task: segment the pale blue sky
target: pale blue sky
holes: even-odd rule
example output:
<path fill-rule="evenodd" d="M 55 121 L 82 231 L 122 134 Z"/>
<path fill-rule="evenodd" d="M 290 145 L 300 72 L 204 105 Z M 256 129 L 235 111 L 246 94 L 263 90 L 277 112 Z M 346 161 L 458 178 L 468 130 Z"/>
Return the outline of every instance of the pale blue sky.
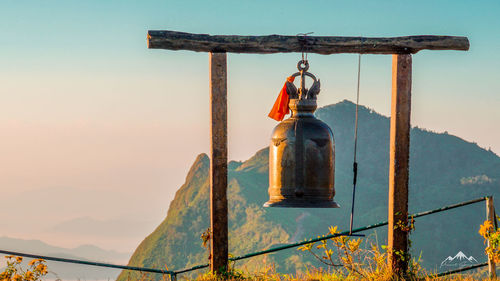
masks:
<path fill-rule="evenodd" d="M 438 131 L 446 131 L 500 153 L 500 100 L 498 82 L 500 75 L 500 1 L 201 1 L 38 1 L 0 0 L 0 137 L 1 141 L 0 184 L 2 191 L 16 198 L 30 198 L 29 194 L 48 194 L 46 199 L 56 206 L 62 199 L 72 202 L 63 213 L 58 208 L 36 212 L 36 216 L 47 218 L 44 224 L 23 225 L 33 212 L 29 207 L 8 219 L 8 204 L 0 207 L 0 220 L 12 222 L 0 230 L 0 235 L 43 239 L 64 246 L 91 243 L 120 250 L 130 250 L 161 221 L 176 190 L 183 181 L 187 170 L 197 154 L 208 151 L 208 54 L 180 51 L 148 50 L 146 44 L 147 29 L 162 29 L 215 34 L 294 34 L 313 31 L 315 35 L 389 36 L 428 34 L 468 36 L 471 43 L 471 51 L 422 51 L 413 57 L 413 77 L 412 124 Z M 244 160 L 268 143 L 269 133 L 277 123 L 266 117 L 285 78 L 294 71 L 299 54 L 255 55 L 229 54 L 228 59 L 229 77 L 229 152 L 232 159 Z M 310 55 L 311 71 L 321 79 L 323 87 L 318 101 L 324 105 L 355 97 L 357 55 Z M 390 113 L 391 56 L 363 56 L 361 90 L 361 103 L 386 115 Z M 76 233 L 56 233 L 49 231 L 53 225 L 85 216 L 105 220 L 116 220 L 129 217 L 139 220 L 147 218 L 150 227 L 133 237 L 80 236 Z M 102 197 L 101 203 L 81 203 L 82 193 L 91 198 Z M 73 191 L 63 198 L 54 196 L 60 188 Z"/>

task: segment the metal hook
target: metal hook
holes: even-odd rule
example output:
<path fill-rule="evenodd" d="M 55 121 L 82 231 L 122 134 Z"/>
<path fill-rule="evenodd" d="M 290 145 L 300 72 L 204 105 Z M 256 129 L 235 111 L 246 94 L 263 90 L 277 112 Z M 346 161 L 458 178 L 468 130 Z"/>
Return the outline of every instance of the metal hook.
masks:
<path fill-rule="evenodd" d="M 303 59 L 299 61 L 297 65 L 297 69 L 300 71 L 302 71 L 306 72 L 309 68 L 309 64 L 307 60 L 306 60 Z"/>

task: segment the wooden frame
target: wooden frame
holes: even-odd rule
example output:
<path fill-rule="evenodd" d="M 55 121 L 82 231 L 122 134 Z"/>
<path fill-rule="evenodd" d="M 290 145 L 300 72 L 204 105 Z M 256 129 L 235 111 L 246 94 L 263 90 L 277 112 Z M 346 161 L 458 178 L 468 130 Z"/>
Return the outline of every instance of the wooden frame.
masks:
<path fill-rule="evenodd" d="M 222 35 L 195 34 L 165 30 L 163 31 L 148 31 L 148 49 L 187 50 L 199 52 L 209 52 L 210 67 L 211 148 L 210 171 L 211 240 L 211 270 L 217 272 L 227 271 L 228 255 L 227 181 L 227 52 L 263 54 L 297 52 L 304 52 L 322 54 L 352 53 L 367 54 L 393 54 L 393 73 L 390 140 L 390 151 L 388 233 L 389 261 L 392 265 L 393 273 L 399 275 L 407 273 L 408 263 L 404 257 L 408 251 L 408 232 L 407 228 L 410 134 L 412 55 L 421 50 L 458 50 L 465 51 L 469 49 L 469 40 L 465 37 L 424 35 L 386 38 L 324 36 L 287 36 L 279 35 L 257 36 Z"/>

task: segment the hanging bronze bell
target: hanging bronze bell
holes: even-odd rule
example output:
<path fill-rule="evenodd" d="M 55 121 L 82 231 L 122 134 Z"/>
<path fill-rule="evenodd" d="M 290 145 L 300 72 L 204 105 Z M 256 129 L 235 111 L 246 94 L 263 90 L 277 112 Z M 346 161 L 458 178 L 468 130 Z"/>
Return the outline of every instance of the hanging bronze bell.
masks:
<path fill-rule="evenodd" d="M 299 71 L 291 76 L 301 76 L 301 86 L 298 90 L 291 81 L 286 81 L 286 91 L 289 97 L 289 107 L 292 112 L 291 117 L 279 123 L 273 131 L 269 151 L 269 201 L 265 203 L 263 207 L 329 208 L 338 208 L 339 206 L 334 200 L 335 191 L 334 186 L 334 169 L 335 155 L 333 134 L 329 126 L 314 116 L 314 112 L 317 108 L 316 97 L 320 90 L 320 81 L 312 74 L 307 71 L 309 66 L 307 61 L 301 60 L 298 65 Z M 305 76 L 314 79 L 310 89 L 305 89 Z"/>

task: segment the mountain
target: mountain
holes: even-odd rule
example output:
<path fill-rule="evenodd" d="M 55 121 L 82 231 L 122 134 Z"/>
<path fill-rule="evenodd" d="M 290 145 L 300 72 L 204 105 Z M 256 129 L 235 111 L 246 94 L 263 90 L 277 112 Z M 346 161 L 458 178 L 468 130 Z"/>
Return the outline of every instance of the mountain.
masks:
<path fill-rule="evenodd" d="M 344 230 L 348 228 L 352 187 L 353 134 L 355 105 L 349 100 L 317 109 L 316 115 L 332 128 L 336 143 L 335 200 L 341 205 L 341 209 L 299 209 L 263 208 L 262 204 L 267 201 L 268 177 L 268 149 L 264 148 L 245 162 L 230 162 L 228 170 L 229 234 L 229 252 L 235 256 L 282 244 L 326 234 L 329 225 L 337 225 Z M 496 154 L 448 133 L 437 133 L 415 127 L 411 129 L 409 209 L 412 213 L 422 211 L 487 195 L 493 195 L 500 199 L 500 159 Z M 138 247 L 129 261 L 129 265 L 159 268 L 180 269 L 207 262 L 208 253 L 201 245 L 200 235 L 209 227 L 209 160 L 206 154 L 200 154 L 196 159 L 187 176 L 185 182 L 179 189 L 170 205 L 166 218 Z M 362 106 L 359 109 L 358 156 L 358 182 L 354 226 L 358 227 L 382 221 L 387 219 L 390 119 Z M 485 260 L 483 242 L 477 231 L 484 218 L 484 204 L 476 204 L 417 219 L 414 232 L 411 237 L 413 255 L 422 257 L 422 264 L 428 269 L 437 270 L 441 262 L 452 253 L 463 251 L 470 253 L 480 260 Z M 291 249 L 276 253 L 240 261 L 235 265 L 252 270 L 275 263 L 278 272 L 295 272 L 309 265 L 322 266 L 307 253 Z M 381 244 L 386 244 L 386 228 L 382 227 L 367 233 L 366 240 L 377 241 Z M 124 271 L 117 280 L 123 281 L 137 275 Z"/>
<path fill-rule="evenodd" d="M 145 219 L 143 220 L 135 220 L 132 218 L 122 218 L 102 220 L 89 217 L 78 217 L 64 221 L 52 226 L 47 230 L 53 233 L 64 233 L 76 235 L 95 235 L 95 230 L 99 229 L 103 236 L 116 238 L 117 236 L 121 236 L 126 232 L 128 237 L 142 237 L 140 236 L 144 229 L 150 227 L 151 222 Z"/>
<path fill-rule="evenodd" d="M 122 264 L 130 257 L 130 253 L 123 253 L 110 250 L 105 250 L 93 245 L 82 245 L 78 247 L 70 249 L 50 245 L 38 240 L 28 240 L 5 237 L 0 237 L 0 249 L 11 251 L 37 254 L 42 255 L 62 257 L 76 259 L 107 262 L 111 263 Z M 56 273 L 58 277 L 66 280 L 89 279 L 95 279 L 106 280 L 110 278 L 115 278 L 120 272 L 119 270 L 89 266 L 78 265 L 48 261 L 47 263 L 50 271 Z M 49 274 L 49 277 L 54 277 L 53 275 Z M 24 259 L 26 261 L 32 259 Z"/>

